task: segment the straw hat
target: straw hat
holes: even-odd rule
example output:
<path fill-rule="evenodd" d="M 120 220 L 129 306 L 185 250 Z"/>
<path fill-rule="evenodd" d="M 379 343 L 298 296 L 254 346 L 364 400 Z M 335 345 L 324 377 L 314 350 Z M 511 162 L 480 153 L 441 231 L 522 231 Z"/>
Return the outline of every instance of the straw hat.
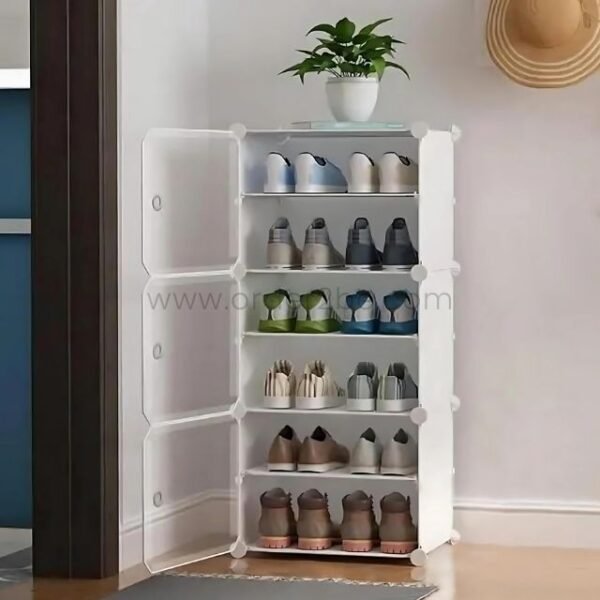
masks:
<path fill-rule="evenodd" d="M 541 88 L 563 87 L 574 84 L 592 74 L 600 65 L 600 0 L 491 0 L 487 29 L 488 47 L 492 58 L 499 68 L 513 80 L 523 85 Z"/>

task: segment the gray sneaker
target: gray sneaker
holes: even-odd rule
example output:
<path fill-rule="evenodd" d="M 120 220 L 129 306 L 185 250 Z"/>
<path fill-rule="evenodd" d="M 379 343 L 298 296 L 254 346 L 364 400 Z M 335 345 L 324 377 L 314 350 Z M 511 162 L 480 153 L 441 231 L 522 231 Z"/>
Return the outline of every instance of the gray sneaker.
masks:
<path fill-rule="evenodd" d="M 336 250 L 331 241 L 326 223 L 323 218 L 316 218 L 306 230 L 305 243 L 302 258 L 302 265 L 304 269 L 320 269 L 343 268 L 344 264 L 344 257 Z"/>
<path fill-rule="evenodd" d="M 400 429 L 393 438 L 384 448 L 381 461 L 381 474 L 386 475 L 411 475 L 417 472 L 417 464 L 418 456 L 417 445 L 414 439 L 404 430 Z"/>
<path fill-rule="evenodd" d="M 351 411 L 374 411 L 376 407 L 376 402 L 379 379 L 377 367 L 373 363 L 365 362 L 360 362 L 351 375 L 348 381 L 348 386 L 347 409 Z"/>
<path fill-rule="evenodd" d="M 383 269 L 390 269 L 408 268 L 418 264 L 419 260 L 418 254 L 412 243 L 405 219 L 401 218 L 396 218 L 386 232 L 386 239 L 383 256 Z"/>
<path fill-rule="evenodd" d="M 361 436 L 353 450 L 350 462 L 350 472 L 356 474 L 376 474 L 380 472 L 380 468 L 382 453 L 382 448 L 373 429 L 368 428 Z"/>
<path fill-rule="evenodd" d="M 269 268 L 289 269 L 301 267 L 302 261 L 302 255 L 296 244 L 287 218 L 278 218 L 269 231 L 269 238 L 267 248 L 267 264 Z"/>
<path fill-rule="evenodd" d="M 395 363 L 389 366 L 389 367 L 386 375 L 380 377 L 378 391 L 377 410 L 380 412 L 402 412 L 411 410 L 417 407 L 418 403 L 418 389 L 405 365 L 401 363 Z"/>
<path fill-rule="evenodd" d="M 381 268 L 382 260 L 382 256 L 375 246 L 371 233 L 369 222 L 366 218 L 358 218 L 355 222 L 354 227 L 348 231 L 348 240 L 346 252 L 346 267 L 350 269 L 358 269 L 371 270 Z"/>

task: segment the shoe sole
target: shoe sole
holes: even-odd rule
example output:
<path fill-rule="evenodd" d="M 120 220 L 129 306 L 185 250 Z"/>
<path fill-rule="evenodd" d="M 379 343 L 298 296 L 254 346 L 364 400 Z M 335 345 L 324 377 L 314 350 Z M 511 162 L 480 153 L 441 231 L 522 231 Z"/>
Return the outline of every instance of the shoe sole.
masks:
<path fill-rule="evenodd" d="M 414 320 L 403 323 L 398 323 L 380 322 L 379 331 L 380 334 L 389 335 L 414 335 L 418 333 L 418 320 Z"/>
<path fill-rule="evenodd" d="M 309 271 L 313 270 L 315 271 L 330 270 L 340 270 L 344 269 L 344 264 L 303 264 L 301 269 L 305 271 Z"/>
<path fill-rule="evenodd" d="M 341 331 L 345 334 L 354 335 L 371 335 L 377 333 L 379 326 L 379 321 L 373 320 L 374 321 L 354 322 L 343 322 Z"/>
<path fill-rule="evenodd" d="M 341 324 L 333 318 L 325 321 L 296 321 L 295 333 L 320 334 L 324 334 L 338 332 L 341 328 Z"/>
<path fill-rule="evenodd" d="M 298 464 L 297 469 L 298 472 L 321 473 L 329 472 L 335 470 L 342 468 L 346 466 L 344 463 L 336 462 L 330 462 L 332 463 L 314 464 Z"/>
<path fill-rule="evenodd" d="M 268 470 L 272 472 L 293 472 L 297 471 L 297 465 L 294 463 L 268 463 Z"/>
<path fill-rule="evenodd" d="M 348 398 L 346 404 L 347 410 L 354 412 L 371 412 L 375 411 L 376 404 L 375 399 L 370 399 Z"/>
<path fill-rule="evenodd" d="M 404 468 L 388 467 L 383 467 L 382 465 L 380 472 L 382 475 L 389 476 L 402 476 L 413 475 L 417 473 L 417 467 L 413 466 Z"/>
<path fill-rule="evenodd" d="M 293 406 L 293 402 L 291 397 L 276 397 L 264 396 L 264 406 L 265 408 L 285 410 L 286 409 L 291 409 Z"/>
<path fill-rule="evenodd" d="M 296 538 L 289 536 L 285 537 L 261 537 L 259 541 L 259 546 L 270 549 L 284 549 L 290 547 L 296 540 Z"/>
<path fill-rule="evenodd" d="M 418 545 L 417 542 L 383 542 L 382 540 L 381 544 L 380 549 L 382 553 L 391 554 L 408 554 L 417 549 Z"/>
<path fill-rule="evenodd" d="M 387 412 L 391 413 L 406 412 L 412 410 L 418 406 L 418 399 L 377 399 L 377 412 Z"/>
<path fill-rule="evenodd" d="M 343 194 L 347 193 L 347 187 L 337 186 L 312 185 L 305 188 L 301 186 L 296 186 L 295 193 L 302 194 L 315 194 L 334 193 L 338 193 Z"/>
<path fill-rule="evenodd" d="M 386 194 L 409 193 L 418 193 L 418 185 L 401 185 L 394 188 L 390 187 L 380 186 L 380 194 Z"/>
<path fill-rule="evenodd" d="M 383 264 L 381 268 L 386 271 L 406 270 L 410 270 L 414 267 L 417 266 L 417 263 L 413 264 L 399 265 L 389 265 Z"/>
<path fill-rule="evenodd" d="M 346 264 L 345 269 L 352 271 L 372 271 L 381 270 L 381 264 L 360 265 L 350 264 Z"/>
<path fill-rule="evenodd" d="M 354 187 L 350 185 L 348 187 L 348 193 L 355 194 L 375 194 L 379 193 L 379 185 L 374 186 Z"/>
<path fill-rule="evenodd" d="M 350 466 L 350 474 L 358 474 L 375 475 L 380 473 L 380 469 L 379 466 L 367 467 L 354 467 Z"/>
<path fill-rule="evenodd" d="M 343 551 L 350 552 L 369 552 L 373 550 L 376 545 L 376 541 L 370 540 L 342 540 L 342 547 Z"/>
<path fill-rule="evenodd" d="M 259 332 L 268 333 L 293 333 L 296 326 L 296 319 L 288 319 L 290 320 L 274 321 L 267 321 L 261 320 L 259 323 Z"/>
<path fill-rule="evenodd" d="M 325 397 L 309 398 L 297 397 L 296 402 L 296 408 L 300 410 L 321 410 L 329 408 L 333 408 L 344 404 L 344 398 L 335 397 L 335 396 L 333 397 Z"/>
<path fill-rule="evenodd" d="M 298 549 L 312 551 L 329 549 L 333 546 L 334 542 L 333 538 L 298 538 Z"/>
<path fill-rule="evenodd" d="M 297 264 L 297 265 L 286 264 L 271 263 L 267 264 L 267 268 L 273 270 L 297 270 L 301 268 L 301 265 Z"/>

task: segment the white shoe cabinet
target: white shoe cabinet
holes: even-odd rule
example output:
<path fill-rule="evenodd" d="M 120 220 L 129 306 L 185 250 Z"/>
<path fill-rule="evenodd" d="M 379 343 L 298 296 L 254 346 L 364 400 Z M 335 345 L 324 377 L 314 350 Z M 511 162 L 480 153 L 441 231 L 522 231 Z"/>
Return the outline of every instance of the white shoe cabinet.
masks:
<path fill-rule="evenodd" d="M 143 259 L 149 278 L 143 299 L 143 404 L 150 429 L 144 444 L 144 550 L 146 565 L 154 572 L 226 553 L 241 559 L 248 551 L 265 551 L 257 546 L 260 493 L 279 486 L 296 496 L 312 487 L 328 493 L 333 520 L 342 520 L 341 497 L 360 488 L 373 495 L 378 519 L 380 498 L 394 490 L 410 496 L 420 547 L 408 557 L 369 552 L 358 557 L 410 558 L 414 564 L 423 564 L 427 554 L 453 538 L 453 412 L 458 402 L 453 395 L 453 278 L 460 268 L 454 261 L 454 145 L 459 130 L 433 131 L 423 124 L 408 130 L 249 130 L 237 125 L 231 131 L 151 130 L 143 146 Z M 419 386 L 419 407 L 408 413 L 351 413 L 343 407 L 322 411 L 270 410 L 263 407 L 262 391 L 265 372 L 276 359 L 289 359 L 299 374 L 308 360 L 325 359 L 342 388 L 358 361 L 373 361 L 383 372 L 391 362 L 405 362 Z M 361 289 L 373 289 L 379 299 L 395 289 L 406 289 L 420 296 L 418 336 L 379 336 L 268 334 L 256 332 L 261 294 L 281 288 L 299 293 L 319 288 L 329 288 L 334 306 L 341 306 L 343 295 Z M 377 245 L 382 248 L 386 229 L 396 216 L 405 217 L 422 263 L 409 271 L 281 271 L 266 269 L 266 245 L 270 226 L 279 215 L 289 217 L 298 246 L 302 246 L 305 229 L 314 217 L 325 217 L 334 245 L 344 253 L 348 230 L 358 216 L 368 217 Z M 265 195 L 263 191 L 266 155 L 273 150 L 292 158 L 304 150 L 326 156 L 345 170 L 351 153 L 362 150 L 377 160 L 387 151 L 397 151 L 420 162 L 419 192 L 394 194 Z M 303 438 L 319 424 L 351 450 L 363 431 L 371 426 L 384 444 L 402 427 L 419 440 L 418 475 L 405 477 L 349 474 L 346 469 L 323 474 L 269 473 L 265 466 L 268 449 L 275 435 L 287 423 Z M 336 548 L 310 554 L 355 556 Z M 269 552 L 309 554 L 294 548 Z"/>

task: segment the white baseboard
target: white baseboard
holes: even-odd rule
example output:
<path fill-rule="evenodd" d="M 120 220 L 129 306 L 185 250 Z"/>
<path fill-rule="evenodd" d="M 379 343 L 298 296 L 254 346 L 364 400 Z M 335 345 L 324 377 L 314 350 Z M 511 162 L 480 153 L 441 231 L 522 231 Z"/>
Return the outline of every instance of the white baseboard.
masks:
<path fill-rule="evenodd" d="M 600 549 L 600 503 L 580 504 L 527 502 L 523 501 L 510 503 L 484 500 L 458 499 L 455 506 L 455 527 L 464 543 L 509 546 L 546 547 Z M 141 519 L 124 524 L 121 533 L 121 569 L 124 570 L 143 563 L 143 537 Z M 190 518 L 189 512 L 205 501 L 207 497 L 203 496 L 171 508 L 168 516 L 186 520 Z M 165 519 L 166 514 L 156 515 L 159 522 Z"/>
<path fill-rule="evenodd" d="M 15 553 L 30 547 L 32 544 L 32 530 L 26 529 L 0 528 L 0 556 L 4 556 Z"/>
<path fill-rule="evenodd" d="M 207 523 L 215 523 L 217 528 L 224 528 L 231 517 L 235 507 L 234 498 L 229 490 L 214 490 L 207 493 L 205 492 L 154 510 L 150 519 L 151 537 L 150 544 L 153 550 L 159 554 L 167 552 L 173 547 L 183 546 L 194 541 L 194 532 L 199 529 L 205 533 L 210 533 L 210 528 Z M 120 539 L 120 566 L 121 572 L 144 562 L 144 538 L 143 523 L 141 517 L 122 524 Z M 230 527 L 237 529 L 234 525 L 230 523 Z"/>
<path fill-rule="evenodd" d="M 464 543 L 512 546 L 600 549 L 600 503 L 578 504 L 573 503 L 513 502 L 500 502 L 485 500 L 459 499 L 455 506 L 455 527 Z"/>

